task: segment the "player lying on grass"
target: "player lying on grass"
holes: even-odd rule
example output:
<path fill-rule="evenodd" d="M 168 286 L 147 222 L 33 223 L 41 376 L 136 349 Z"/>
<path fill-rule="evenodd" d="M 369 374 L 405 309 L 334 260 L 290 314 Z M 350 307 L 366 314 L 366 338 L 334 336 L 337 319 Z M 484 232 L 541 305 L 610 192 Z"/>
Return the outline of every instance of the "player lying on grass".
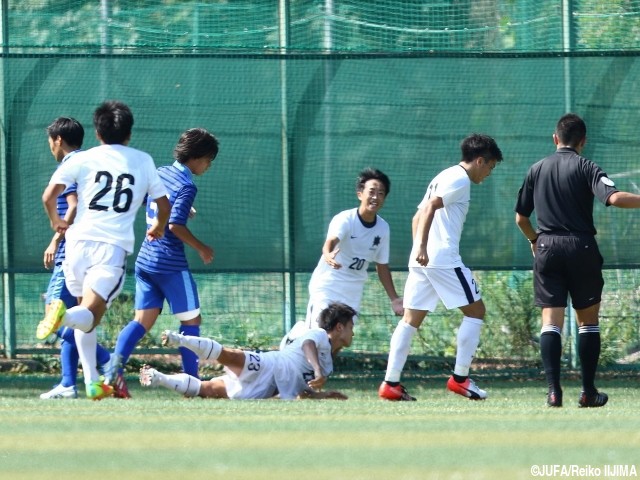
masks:
<path fill-rule="evenodd" d="M 146 387 L 165 387 L 189 397 L 236 399 L 266 399 L 276 397 L 283 399 L 307 398 L 318 399 L 348 399 L 342 393 L 334 391 L 321 391 L 333 369 L 333 359 L 343 347 L 349 347 L 352 341 L 355 309 L 341 303 L 331 303 L 321 313 L 318 320 L 319 328 L 311 328 L 285 349 L 279 351 L 259 352 L 228 348 L 211 339 L 187 336 L 171 331 L 163 332 L 163 344 L 184 347 L 192 350 L 202 359 L 214 360 L 225 366 L 225 375 L 204 381 L 184 373 L 180 374 L 166 375 L 145 364 L 140 371 L 140 383 Z"/>

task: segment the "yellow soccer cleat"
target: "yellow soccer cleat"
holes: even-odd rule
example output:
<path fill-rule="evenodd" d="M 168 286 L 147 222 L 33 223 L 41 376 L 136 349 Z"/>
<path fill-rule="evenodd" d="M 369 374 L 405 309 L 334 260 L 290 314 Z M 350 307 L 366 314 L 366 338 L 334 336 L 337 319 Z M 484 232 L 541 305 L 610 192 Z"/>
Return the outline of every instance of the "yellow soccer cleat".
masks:
<path fill-rule="evenodd" d="M 56 331 L 61 326 L 66 310 L 65 304 L 62 300 L 58 299 L 52 301 L 49 305 L 48 311 L 43 320 L 38 324 L 36 332 L 36 337 L 41 340 L 43 340 Z"/>

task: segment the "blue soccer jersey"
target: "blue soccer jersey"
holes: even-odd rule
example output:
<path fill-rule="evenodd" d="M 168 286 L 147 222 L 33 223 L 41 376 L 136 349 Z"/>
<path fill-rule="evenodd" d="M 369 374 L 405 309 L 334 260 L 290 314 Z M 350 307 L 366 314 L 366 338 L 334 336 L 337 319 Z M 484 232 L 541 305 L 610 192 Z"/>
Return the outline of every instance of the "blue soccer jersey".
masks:
<path fill-rule="evenodd" d="M 171 166 L 159 167 L 158 173 L 168 192 L 171 205 L 171 213 L 163 238 L 150 242 L 145 237 L 136 260 L 136 267 L 151 273 L 169 273 L 189 269 L 185 253 L 184 243 L 168 229 L 170 224 L 186 225 L 197 191 L 191 171 L 178 162 L 174 162 Z M 148 226 L 150 226 L 157 213 L 157 206 L 151 199 L 147 199 L 146 213 Z"/>
<path fill-rule="evenodd" d="M 68 210 L 69 204 L 68 206 L 67 195 L 77 192 L 77 185 L 73 184 L 64 190 L 57 198 L 57 211 L 60 217 L 64 218 Z M 66 245 L 65 237 L 62 237 L 54 256 L 54 266 L 61 265 L 61 264 L 65 257 L 65 243 Z M 76 150 L 67 154 L 60 163 L 61 165 L 72 156 L 81 150 Z"/>

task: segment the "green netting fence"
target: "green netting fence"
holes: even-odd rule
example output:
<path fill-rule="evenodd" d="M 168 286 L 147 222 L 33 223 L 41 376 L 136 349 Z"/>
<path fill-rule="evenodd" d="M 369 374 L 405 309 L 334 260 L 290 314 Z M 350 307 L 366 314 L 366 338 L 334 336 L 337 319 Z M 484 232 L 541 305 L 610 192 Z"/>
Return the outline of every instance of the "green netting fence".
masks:
<path fill-rule="evenodd" d="M 305 314 L 308 278 L 318 259 L 329 220 L 338 211 L 356 206 L 354 183 L 357 172 L 368 165 L 382 169 L 392 178 L 391 193 L 381 213 L 392 229 L 391 265 L 398 289 L 402 290 L 410 244 L 410 220 L 431 176 L 459 160 L 459 141 L 473 131 L 495 136 L 506 158 L 483 185 L 474 188 L 461 249 L 465 263 L 476 270 L 488 308 L 486 333 L 478 356 L 534 359 L 539 314 L 531 305 L 530 250 L 514 224 L 513 203 L 527 167 L 553 150 L 551 136 L 557 117 L 570 110 L 584 116 L 590 131 L 585 155 L 599 162 L 623 190 L 638 191 L 637 127 L 640 123 L 640 1 L 522 1 L 498 0 L 402 1 L 236 1 L 232 2 L 1 0 L 1 70 L 0 259 L 3 327 L 2 348 L 8 356 L 42 350 L 32 334 L 42 312 L 48 273 L 42 269 L 42 253 L 52 235 L 39 199 L 55 165 L 48 149 L 45 128 L 57 115 L 74 116 L 86 126 L 85 149 L 97 144 L 90 132 L 94 106 L 111 97 L 129 103 L 136 117 L 131 145 L 151 153 L 159 166 L 169 164 L 173 147 L 183 129 L 199 126 L 212 130 L 221 141 L 221 152 L 209 172 L 198 180 L 197 215 L 189 224 L 195 234 L 216 248 L 216 261 L 207 267 L 190 254 L 200 291 L 204 321 L 203 333 L 233 344 L 266 348 L 276 346 L 287 325 Z M 607 361 L 633 361 L 640 344 L 640 325 L 637 318 L 640 214 L 596 205 L 595 212 L 601 246 L 608 270 L 603 315 Z M 385 352 L 396 321 L 374 274 L 367 285 L 354 351 Z M 437 310 L 413 348 L 416 354 L 451 355 L 459 313 Z M 103 342 L 113 342 L 118 326 L 132 317 L 132 274 L 126 292 L 101 331 Z M 177 326 L 168 314 L 163 314 L 155 331 Z M 141 213 L 136 230 L 141 240 L 144 219 Z M 153 333 L 145 346 L 158 344 Z"/>

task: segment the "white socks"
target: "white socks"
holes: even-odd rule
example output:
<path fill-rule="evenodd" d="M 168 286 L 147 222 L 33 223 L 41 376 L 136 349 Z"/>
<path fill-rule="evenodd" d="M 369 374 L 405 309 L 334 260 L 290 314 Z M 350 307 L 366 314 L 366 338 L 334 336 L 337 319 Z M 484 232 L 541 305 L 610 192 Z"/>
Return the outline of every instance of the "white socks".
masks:
<path fill-rule="evenodd" d="M 201 337 L 185 336 L 186 335 L 178 335 L 179 341 L 179 345 L 195 352 L 200 359 L 215 360 L 217 359 L 222 351 L 222 345 L 211 339 Z"/>
<path fill-rule="evenodd" d="M 457 339 L 457 345 L 456 362 L 453 374 L 465 377 L 469 375 L 470 366 L 476 351 L 479 344 L 481 328 L 483 324 L 483 320 L 465 316 L 458 330 Z"/>
<path fill-rule="evenodd" d="M 198 395 L 201 385 L 201 380 L 184 373 L 178 374 L 167 375 L 157 371 L 154 375 L 157 385 L 170 389 L 189 397 L 194 397 Z"/>
<path fill-rule="evenodd" d="M 97 369 L 97 361 L 96 357 L 97 343 L 97 333 L 94 328 L 89 334 L 75 328 L 74 335 L 79 356 L 82 366 L 85 384 L 99 381 L 100 375 Z"/>
<path fill-rule="evenodd" d="M 400 320 L 390 340 L 390 349 L 386 373 L 385 377 L 385 381 L 395 382 L 399 382 L 401 374 L 409 354 L 412 340 L 417 330 L 417 329 L 404 321 Z"/>
<path fill-rule="evenodd" d="M 63 321 L 64 325 L 74 329 L 81 330 L 84 332 L 90 331 L 93 327 L 94 317 L 91 311 L 84 306 L 78 305 L 67 310 Z"/>

